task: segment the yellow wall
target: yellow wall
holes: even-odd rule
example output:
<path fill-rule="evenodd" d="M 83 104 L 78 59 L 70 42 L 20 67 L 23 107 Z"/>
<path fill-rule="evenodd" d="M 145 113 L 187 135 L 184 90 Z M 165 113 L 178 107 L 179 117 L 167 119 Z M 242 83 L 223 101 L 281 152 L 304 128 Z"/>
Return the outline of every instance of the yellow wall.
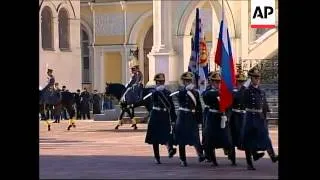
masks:
<path fill-rule="evenodd" d="M 123 44 L 124 42 L 124 36 L 120 35 L 116 35 L 118 36 L 96 36 L 96 44 Z"/>
<path fill-rule="evenodd" d="M 147 3 L 149 4 L 132 4 L 128 5 L 127 10 L 127 12 L 139 12 L 137 13 L 145 12 L 151 10 L 152 10 L 153 6 L 152 3 Z"/>
<path fill-rule="evenodd" d="M 121 83 L 122 81 L 122 62 L 121 64 L 122 58 L 120 52 L 105 52 L 104 55 L 105 75 L 105 81 L 113 83 Z"/>
<path fill-rule="evenodd" d="M 90 6 L 82 6 L 81 9 L 81 17 L 82 15 L 87 16 L 91 16 L 91 11 L 89 7 Z"/>

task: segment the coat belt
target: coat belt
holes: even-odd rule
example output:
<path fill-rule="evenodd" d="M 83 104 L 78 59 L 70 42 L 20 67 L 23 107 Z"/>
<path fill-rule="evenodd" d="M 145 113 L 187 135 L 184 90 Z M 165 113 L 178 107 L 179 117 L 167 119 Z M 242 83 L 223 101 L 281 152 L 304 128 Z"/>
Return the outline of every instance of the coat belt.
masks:
<path fill-rule="evenodd" d="M 219 113 L 220 111 L 216 109 L 209 108 L 209 112 L 215 113 Z"/>
<path fill-rule="evenodd" d="M 246 108 L 245 111 L 255 113 L 262 113 L 263 112 L 262 109 L 252 109 Z"/>
<path fill-rule="evenodd" d="M 233 112 L 241 113 L 245 113 L 247 111 L 243 110 L 237 109 L 232 109 Z"/>
<path fill-rule="evenodd" d="M 190 109 L 181 107 L 180 106 L 178 110 L 180 111 L 191 112 L 195 112 L 195 110 L 194 109 Z"/>
<path fill-rule="evenodd" d="M 154 106 L 152 108 L 153 110 L 162 111 L 167 111 L 167 109 L 166 108 L 162 108 Z"/>

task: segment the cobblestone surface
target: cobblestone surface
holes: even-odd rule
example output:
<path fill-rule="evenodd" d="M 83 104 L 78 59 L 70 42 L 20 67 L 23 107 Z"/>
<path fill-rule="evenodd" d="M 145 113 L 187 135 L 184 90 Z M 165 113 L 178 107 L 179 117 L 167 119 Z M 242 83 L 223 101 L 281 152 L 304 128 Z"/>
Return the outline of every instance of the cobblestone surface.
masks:
<path fill-rule="evenodd" d="M 212 167 L 206 163 L 198 163 L 194 147 L 187 146 L 187 155 L 188 167 L 180 167 L 177 153 L 174 158 L 168 159 L 165 146 L 160 149 L 162 164 L 158 165 L 154 164 L 152 146 L 144 143 L 146 131 L 146 124 L 139 124 L 136 131 L 132 130 L 129 124 L 123 125 L 118 131 L 114 130 L 115 122 L 96 122 L 89 120 L 80 120 L 76 122 L 77 127 L 67 131 L 68 121 L 63 121 L 58 124 L 52 124 L 52 130 L 48 132 L 44 122 L 40 121 L 40 179 L 68 179 L 72 178 L 83 179 L 106 179 L 110 178 L 127 179 L 136 179 L 171 178 L 186 179 L 190 178 L 199 179 L 278 179 L 278 163 L 272 163 L 270 159 L 267 155 L 262 159 L 254 163 L 257 170 L 253 171 L 246 170 L 245 156 L 243 151 L 237 151 L 237 160 L 238 166 L 232 167 L 221 149 L 217 151 L 219 167 Z M 276 151 L 278 153 L 278 132 L 277 127 L 273 126 L 270 129 L 270 135 Z"/>

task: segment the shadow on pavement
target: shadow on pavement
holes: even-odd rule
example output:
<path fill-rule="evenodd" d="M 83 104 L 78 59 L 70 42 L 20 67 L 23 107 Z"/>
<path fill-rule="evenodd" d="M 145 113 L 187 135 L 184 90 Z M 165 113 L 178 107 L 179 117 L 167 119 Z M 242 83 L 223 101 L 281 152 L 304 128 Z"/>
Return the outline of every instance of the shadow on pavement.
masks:
<path fill-rule="evenodd" d="M 79 141 L 75 140 L 71 141 L 65 140 L 58 140 L 54 138 L 40 138 L 39 141 L 39 143 L 62 143 L 60 144 L 65 143 L 71 143 L 86 142 L 84 141 Z"/>
<path fill-rule="evenodd" d="M 154 163 L 154 158 L 151 156 L 58 156 L 40 155 L 40 178 L 61 179 L 59 178 L 68 179 L 72 178 L 77 179 L 110 179 L 108 178 L 115 179 L 153 179 L 158 178 L 163 179 L 167 178 L 172 179 L 240 179 L 278 179 L 278 164 L 273 164 L 269 158 L 265 158 L 255 162 L 256 171 L 250 171 L 246 170 L 245 158 L 238 158 L 237 160 L 238 166 L 234 167 L 230 165 L 230 161 L 223 157 L 218 159 L 219 167 L 211 167 L 210 164 L 205 162 L 199 163 L 196 157 L 187 157 L 188 167 L 179 167 L 179 159 L 177 155 L 171 159 L 166 156 L 161 158 L 162 164 L 158 165 Z"/>
<path fill-rule="evenodd" d="M 138 128 L 137 130 L 129 129 L 117 129 L 119 130 L 111 129 L 104 129 L 90 130 L 82 131 L 85 132 L 113 132 L 117 133 L 126 132 L 124 133 L 131 132 L 145 132 L 148 130 L 146 129 L 140 129 Z"/>

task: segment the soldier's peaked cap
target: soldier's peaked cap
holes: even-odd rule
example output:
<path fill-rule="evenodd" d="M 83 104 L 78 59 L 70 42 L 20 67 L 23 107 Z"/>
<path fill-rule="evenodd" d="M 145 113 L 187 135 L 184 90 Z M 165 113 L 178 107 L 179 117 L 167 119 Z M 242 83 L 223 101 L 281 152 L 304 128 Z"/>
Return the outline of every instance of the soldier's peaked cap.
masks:
<path fill-rule="evenodd" d="M 192 80 L 193 78 L 193 73 L 189 72 L 184 72 L 181 76 L 181 80 Z"/>
<path fill-rule="evenodd" d="M 248 73 L 249 76 L 254 77 L 260 77 L 261 75 L 258 69 L 254 68 L 255 69 L 251 69 Z"/>
<path fill-rule="evenodd" d="M 243 72 L 239 72 L 236 76 L 236 80 L 239 81 L 246 81 L 247 78 L 246 77 L 244 73 Z"/>
<path fill-rule="evenodd" d="M 165 74 L 163 73 L 158 73 L 154 76 L 154 80 L 157 81 L 165 81 Z"/>
<path fill-rule="evenodd" d="M 221 81 L 221 79 L 220 72 L 218 71 L 214 71 L 216 72 L 211 73 L 209 77 L 210 80 L 215 81 Z"/>

